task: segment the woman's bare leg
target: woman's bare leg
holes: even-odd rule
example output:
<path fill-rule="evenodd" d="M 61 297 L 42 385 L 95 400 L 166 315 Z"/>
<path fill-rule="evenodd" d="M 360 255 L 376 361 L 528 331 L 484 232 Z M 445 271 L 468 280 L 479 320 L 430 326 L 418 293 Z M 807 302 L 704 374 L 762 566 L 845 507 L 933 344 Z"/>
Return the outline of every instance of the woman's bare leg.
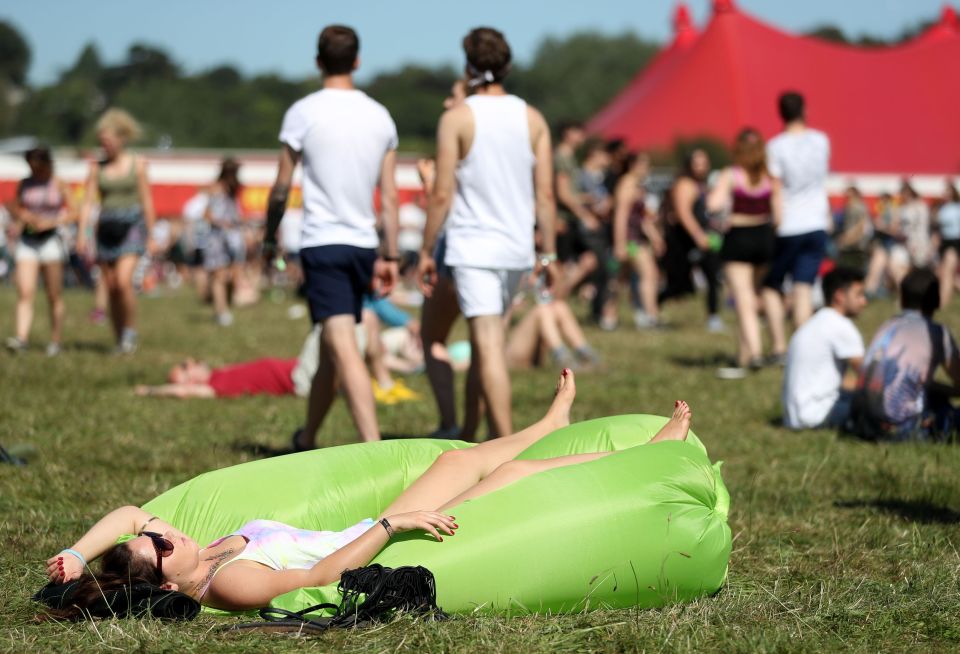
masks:
<path fill-rule="evenodd" d="M 738 323 L 739 339 L 739 344 L 737 360 L 739 366 L 744 367 L 753 360 L 760 358 L 762 351 L 762 344 L 758 312 L 756 292 L 754 284 L 754 265 L 743 262 L 729 262 L 725 265 L 724 272 L 733 296 Z"/>
<path fill-rule="evenodd" d="M 515 434 L 487 441 L 468 449 L 443 452 L 426 472 L 414 482 L 385 510 L 383 516 L 434 507 L 446 499 L 460 494 L 476 484 L 504 463 L 513 459 L 530 446 L 548 434 L 569 424 L 569 412 L 576 394 L 575 379 L 572 371 L 565 368 L 558 381 L 556 395 L 545 416 L 535 424 Z"/>
<path fill-rule="evenodd" d="M 34 311 L 33 307 L 38 278 L 39 265 L 38 261 L 26 259 L 17 261 L 15 271 L 15 283 L 17 291 L 17 300 L 15 312 L 15 336 L 22 342 L 27 342 L 33 318 Z"/>
<path fill-rule="evenodd" d="M 532 363 L 535 358 L 539 340 L 539 325 L 538 307 L 535 306 L 508 334 L 506 354 L 509 369 L 525 369 L 531 367 Z"/>
<path fill-rule="evenodd" d="M 442 505 L 435 510 L 445 512 L 466 501 L 480 497 L 533 474 L 547 470 L 587 462 L 608 456 L 614 452 L 577 454 L 541 460 L 511 460 L 500 465 L 490 474 L 471 487 Z M 675 405 L 674 414 L 664 427 L 656 434 L 649 444 L 670 440 L 686 440 L 693 413 L 684 401 L 678 401 Z"/>
<path fill-rule="evenodd" d="M 62 296 L 63 278 L 63 264 L 59 262 L 45 264 L 42 268 L 42 272 L 49 306 L 51 330 L 50 342 L 60 345 L 62 337 L 62 330 L 65 317 L 65 304 Z"/>
<path fill-rule="evenodd" d="M 587 346 L 587 340 L 578 322 L 576 317 L 565 300 L 555 300 L 551 305 L 559 325 L 563 338 L 572 349 L 577 350 Z"/>
<path fill-rule="evenodd" d="M 641 304 L 646 314 L 653 319 L 659 319 L 659 310 L 657 300 L 659 285 L 659 272 L 654 254 L 651 247 L 647 245 L 641 245 L 633 261 L 633 265 L 640 277 L 639 287 Z"/>

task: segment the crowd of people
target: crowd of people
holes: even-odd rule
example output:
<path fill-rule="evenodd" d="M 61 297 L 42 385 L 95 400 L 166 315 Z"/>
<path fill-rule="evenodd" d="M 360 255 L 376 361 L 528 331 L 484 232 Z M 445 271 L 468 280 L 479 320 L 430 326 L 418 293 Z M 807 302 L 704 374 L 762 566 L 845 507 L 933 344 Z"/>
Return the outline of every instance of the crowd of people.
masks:
<path fill-rule="evenodd" d="M 803 96 L 786 92 L 778 102 L 785 129 L 767 144 L 757 130 L 744 128 L 733 145 L 733 165 L 714 173 L 707 151 L 695 148 L 683 158 L 679 172 L 659 196 L 650 179 L 650 158 L 619 143 L 587 142 L 581 125 L 563 124 L 556 149 L 543 114 L 505 89 L 512 53 L 500 31 L 475 28 L 463 40 L 465 78 L 455 87 L 439 123 L 436 158 L 421 163 L 427 216 L 413 261 L 401 251 L 396 168 L 398 133 L 387 109 L 354 86 L 360 39 L 348 26 L 328 26 L 319 36 L 317 59 L 324 87 L 290 106 L 280 128 L 279 163 L 259 241 L 249 248 L 240 216 L 238 166 L 230 160 L 191 208 L 193 247 L 182 263 L 204 269 L 217 323 L 231 325 L 229 298 L 252 259 L 269 261 L 267 280 L 279 269 L 295 270 L 314 327 L 298 360 L 263 359 L 216 368 L 190 358 L 170 370 L 167 385 L 136 388 L 136 394 L 198 399 L 261 393 L 306 396 L 306 422 L 292 436 L 293 451 L 312 449 L 332 404 L 342 395 L 362 442 L 382 438 L 375 402 L 396 387 L 387 367 L 427 370 L 441 420 L 434 436 L 474 438 L 485 415 L 491 438 L 475 448 L 446 452 L 380 515 L 341 532 L 310 532 L 259 520 L 202 548 L 173 527 L 133 506 L 115 510 L 46 564 L 52 582 L 79 581 L 82 591 L 67 613 L 79 614 L 109 586 L 120 587 L 134 577 L 223 609 L 254 609 L 295 588 L 331 583 L 346 569 L 367 564 L 397 532 L 423 530 L 440 540 L 459 528 L 450 509 L 535 472 L 602 458 L 606 451 L 535 461 L 512 461 L 521 451 L 568 422 L 575 391 L 573 366 L 599 364 L 567 300 L 578 295 L 590 305 L 590 318 L 605 330 L 615 330 L 623 296 L 632 299 L 637 329 L 663 326 L 662 303 L 705 289 L 707 330 L 722 332 L 725 290 L 736 308 L 736 357 L 717 373 L 736 380 L 763 366 L 784 365 L 784 422 L 789 429 L 840 427 L 870 439 L 938 439 L 956 436 L 956 411 L 949 402 L 960 387 L 960 353 L 950 332 L 931 318 L 949 300 L 956 278 L 960 204 L 952 184 L 932 223 L 926 202 L 905 182 L 899 203 L 885 198 L 875 218 L 854 188 L 834 226 L 826 189 L 831 144 L 827 135 L 806 125 Z M 47 355 L 58 355 L 64 314 L 60 286 L 67 249 L 60 234 L 75 225 L 75 253 L 96 260 L 118 354 L 131 356 L 138 346 L 135 278 L 143 255 L 158 257 L 174 243 L 157 228 L 145 160 L 127 149 L 139 130 L 128 113 L 110 109 L 97 124 L 103 158 L 91 163 L 82 207 L 73 206 L 44 148 L 26 153 L 32 175 L 21 183 L 10 209 L 19 233 L 15 254 L 17 289 L 16 331 L 7 348 L 21 353 L 27 346 L 37 276 L 44 275 L 54 328 Z M 529 365 L 545 356 L 562 368 L 554 402 L 541 422 L 513 432 L 510 365 Z M 885 287 L 898 290 L 902 313 L 888 320 L 867 349 L 852 319 Z M 302 166 L 303 213 L 293 248 L 282 232 L 296 166 Z M 405 316 L 387 299 L 406 276 L 424 295 L 421 321 Z M 686 439 L 691 417 L 689 406 L 678 400 L 673 416 L 651 442 Z M 462 314 L 469 330 L 469 357 L 447 342 L 453 322 Z M 458 421 L 452 374 L 468 366 L 464 422 Z M 102 576 L 82 575 L 88 561 L 102 556 Z M 761 315 L 771 334 L 772 350 L 764 356 Z M 789 342 L 785 323 L 789 315 L 797 328 Z M 940 253 L 940 276 L 927 268 Z M 945 368 L 950 384 L 934 379 Z M 820 287 L 824 306 L 814 313 Z M 118 545 L 118 535 L 137 533 Z"/>
<path fill-rule="evenodd" d="M 50 149 L 40 146 L 25 153 L 30 170 L 8 208 L 17 299 L 14 332 L 5 342 L 13 353 L 27 350 L 38 281 L 42 277 L 50 308 L 49 357 L 61 352 L 64 279 L 96 288 L 95 319 L 109 315 L 117 353 L 131 354 L 137 349 L 136 296 L 163 275 L 172 283 L 190 279 L 222 327 L 233 324 L 231 306 L 253 302 L 266 285 L 288 283 L 298 288 L 316 325 L 299 360 L 266 359 L 215 369 L 191 360 L 171 371 L 165 386 L 139 388 L 138 393 L 196 398 L 249 393 L 294 393 L 309 397 L 306 424 L 293 436 L 294 449 L 310 448 L 332 402 L 342 390 L 362 441 L 381 437 L 373 404 L 419 400 L 397 375 L 426 371 L 440 420 L 434 436 L 474 439 L 485 416 L 490 437 L 512 433 L 510 370 L 548 363 L 559 368 L 594 368 L 602 365 L 569 301 L 590 307 L 585 318 L 607 331 L 618 329 L 625 301 L 637 330 L 668 327 L 662 307 L 671 301 L 703 291 L 707 331 L 725 333 L 724 306 L 731 306 L 737 323 L 729 364 L 716 369 L 720 378 L 736 380 L 767 366 L 787 366 L 784 387 L 785 424 L 791 427 L 838 426 L 849 417 L 850 398 L 841 388 L 845 363 L 856 369 L 864 353 L 850 321 L 863 306 L 849 296 L 851 283 L 862 285 L 865 300 L 897 293 L 915 270 L 936 269 L 939 307 L 949 304 L 956 283 L 960 243 L 960 190 L 948 179 L 942 199 L 928 204 L 905 178 L 898 194 L 869 199 L 851 185 L 839 209 L 832 212 L 826 189 L 830 155 L 829 137 L 806 124 L 804 97 L 790 91 L 778 100 L 784 130 L 767 143 L 756 129 L 744 128 L 731 145 L 732 163 L 717 170 L 702 147 L 685 152 L 672 179 L 652 175 L 650 154 L 588 136 L 578 122 L 559 123 L 552 132 L 541 114 L 502 86 L 510 68 L 510 48 L 497 32 L 480 30 L 465 39 L 467 74 L 453 85 L 440 123 L 436 156 L 418 161 L 425 217 L 407 225 L 400 219 L 395 178 L 397 135 L 389 111 L 353 87 L 350 33 L 329 32 L 330 60 L 321 64 L 324 88 L 293 105 L 281 125 L 279 169 L 264 222 L 243 218 L 239 162 L 224 158 L 219 174 L 185 206 L 180 221 L 156 220 L 146 162 L 127 147 L 141 131 L 133 117 L 118 108 L 107 111 L 96 126 L 103 157 L 91 163 L 81 204 L 55 174 Z M 303 163 L 303 210 L 287 207 L 293 171 Z M 453 385 L 456 369 L 468 371 L 461 421 Z M 459 315 L 467 320 L 469 342 L 446 342 Z M 815 402 L 805 396 L 811 374 L 831 391 Z M 834 360 L 834 374 L 811 373 L 819 361 Z M 814 350 L 847 335 L 829 354 Z M 770 350 L 764 351 L 763 326 L 769 331 Z M 787 317 L 797 331 L 788 342 Z M 839 284 L 845 299 L 834 307 Z M 369 201 L 377 193 L 379 215 Z"/>

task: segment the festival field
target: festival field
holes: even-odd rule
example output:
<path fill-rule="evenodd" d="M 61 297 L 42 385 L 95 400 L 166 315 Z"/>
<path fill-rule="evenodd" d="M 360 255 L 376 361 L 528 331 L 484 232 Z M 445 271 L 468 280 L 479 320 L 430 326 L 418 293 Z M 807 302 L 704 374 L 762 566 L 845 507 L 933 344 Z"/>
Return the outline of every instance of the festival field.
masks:
<path fill-rule="evenodd" d="M 65 351 L 56 360 L 43 357 L 47 323 L 39 299 L 33 351 L 21 356 L 0 355 L 0 444 L 36 446 L 26 468 L 0 467 L 0 651 L 60 652 L 91 651 L 238 652 L 244 651 L 445 652 L 719 651 L 955 651 L 960 645 L 960 447 L 914 445 L 890 446 L 840 440 L 831 432 L 788 433 L 774 425 L 779 413 L 780 369 L 767 369 L 742 381 L 720 381 L 713 374 L 719 358 L 732 350 L 734 335 L 706 335 L 701 301 L 669 306 L 666 316 L 675 328 L 641 333 L 625 327 L 610 335 L 591 328 L 587 335 L 608 364 L 605 371 L 579 374 L 575 420 L 632 412 L 666 413 L 680 397 L 694 408 L 694 429 L 723 468 L 732 499 L 730 522 L 735 537 L 728 582 L 716 597 L 666 609 L 603 611 L 561 617 L 457 617 L 445 623 L 425 623 L 407 618 L 370 630 L 331 633 L 304 641 L 265 635 L 236 637 L 217 633 L 227 621 L 203 615 L 191 624 L 167 624 L 150 620 L 99 621 L 79 624 L 37 623 L 30 595 L 45 582 L 42 561 L 70 544 L 102 514 L 122 504 L 139 504 L 199 473 L 269 455 L 287 448 L 290 433 L 303 419 L 304 401 L 296 398 L 174 401 L 133 397 L 134 384 L 162 382 L 167 368 L 189 354 L 219 364 L 263 356 L 296 356 L 308 324 L 287 318 L 288 301 L 265 300 L 258 306 L 237 311 L 233 328 L 219 329 L 190 292 L 141 300 L 141 349 L 133 358 L 110 355 L 108 328 L 87 322 L 93 296 L 69 291 Z M 379 409 L 385 433 L 422 436 L 434 428 L 435 411 L 423 376 L 407 380 L 426 400 Z M 525 425 L 540 416 L 550 400 L 556 370 L 514 373 L 515 425 Z M 338 402 L 319 438 L 323 446 L 353 442 L 353 430 L 343 402 Z M 871 305 L 857 323 L 866 340 L 895 307 L 888 301 Z M 0 316 L 13 316 L 13 290 L 0 288 Z M 960 314 L 956 304 L 940 318 L 956 329 Z"/>

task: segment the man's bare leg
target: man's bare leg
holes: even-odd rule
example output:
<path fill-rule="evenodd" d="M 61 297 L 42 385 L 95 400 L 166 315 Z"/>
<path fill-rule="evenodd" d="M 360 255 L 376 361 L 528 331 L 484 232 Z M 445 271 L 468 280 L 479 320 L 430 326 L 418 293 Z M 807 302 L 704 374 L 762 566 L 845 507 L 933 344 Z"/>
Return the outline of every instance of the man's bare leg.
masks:
<path fill-rule="evenodd" d="M 614 452 L 577 454 L 541 460 L 513 460 L 503 463 L 490 474 L 468 489 L 440 506 L 435 510 L 445 512 L 466 501 L 480 497 L 533 474 L 547 470 L 587 462 L 608 456 Z M 648 444 L 652 444 L 669 440 L 686 440 L 693 414 L 685 402 L 679 400 L 675 405 L 674 414 Z"/>
<path fill-rule="evenodd" d="M 333 364 L 333 355 L 329 348 L 329 344 L 322 338 L 322 329 L 320 341 L 318 369 L 313 378 L 307 406 L 307 421 L 302 431 L 295 437 L 297 449 L 309 449 L 315 446 L 316 435 L 336 397 L 337 388 L 336 381 L 336 371 Z"/>
<path fill-rule="evenodd" d="M 443 361 L 434 356 L 434 344 L 445 344 L 453 325 L 460 313 L 455 291 L 451 282 L 442 276 L 430 298 L 425 298 L 422 310 L 421 333 L 425 368 L 436 402 L 440 418 L 440 429 L 447 430 L 457 427 L 454 374 L 450 361 Z"/>
<path fill-rule="evenodd" d="M 355 320 L 353 315 L 336 315 L 325 320 L 321 336 L 322 342 L 326 341 L 333 360 L 333 365 L 338 379 L 343 388 L 345 398 L 358 433 L 362 441 L 376 441 L 381 439 L 376 413 L 376 409 L 371 382 L 356 340 Z"/>
<path fill-rule="evenodd" d="M 504 463 L 513 459 L 530 446 L 548 434 L 569 424 L 569 412 L 576 394 L 575 378 L 572 371 L 565 369 L 558 380 L 556 395 L 545 416 L 535 424 L 515 434 L 487 441 L 469 449 L 448 451 L 441 454 L 428 470 L 415 481 L 384 511 L 384 516 L 436 506 L 438 502 L 464 492 Z"/>
<path fill-rule="evenodd" d="M 771 336 L 773 353 L 777 355 L 783 354 L 787 351 L 787 346 L 785 326 L 785 312 L 782 297 L 778 290 L 770 288 L 764 288 L 762 291 L 762 299 L 767 321 Z"/>
<path fill-rule="evenodd" d="M 502 317 L 498 315 L 475 316 L 469 319 L 473 356 L 477 357 L 482 390 L 485 401 L 489 428 L 493 437 L 501 436 L 513 433 L 512 426 L 511 385 L 507 364 L 505 346 L 505 330 Z"/>

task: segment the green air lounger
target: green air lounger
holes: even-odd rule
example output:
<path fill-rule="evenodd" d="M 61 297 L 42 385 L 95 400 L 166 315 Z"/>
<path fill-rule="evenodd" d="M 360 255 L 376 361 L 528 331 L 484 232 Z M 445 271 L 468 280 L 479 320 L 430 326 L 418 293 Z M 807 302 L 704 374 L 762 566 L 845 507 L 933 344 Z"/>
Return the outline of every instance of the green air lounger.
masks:
<path fill-rule="evenodd" d="M 730 500 L 717 464 L 712 466 L 701 442 L 692 432 L 687 441 L 643 446 L 666 421 L 665 417 L 626 415 L 578 423 L 552 433 L 522 453 L 520 459 L 542 459 L 578 453 L 617 451 L 603 459 L 541 472 L 451 510 L 460 526 L 455 536 L 437 542 L 421 533 L 399 535 L 373 561 L 386 566 L 423 565 L 435 574 L 438 606 L 451 613 L 573 612 L 604 607 L 655 607 L 716 593 L 725 579 L 732 538 L 726 519 Z M 305 529 L 341 530 L 367 517 L 375 517 L 444 451 L 472 447 L 461 441 L 414 439 L 342 446 L 253 462 L 199 475 L 154 499 L 143 508 L 169 522 L 204 545 L 254 519 L 272 519 Z M 275 598 L 272 605 L 292 610 L 339 599 L 335 585 L 302 589 Z"/>

